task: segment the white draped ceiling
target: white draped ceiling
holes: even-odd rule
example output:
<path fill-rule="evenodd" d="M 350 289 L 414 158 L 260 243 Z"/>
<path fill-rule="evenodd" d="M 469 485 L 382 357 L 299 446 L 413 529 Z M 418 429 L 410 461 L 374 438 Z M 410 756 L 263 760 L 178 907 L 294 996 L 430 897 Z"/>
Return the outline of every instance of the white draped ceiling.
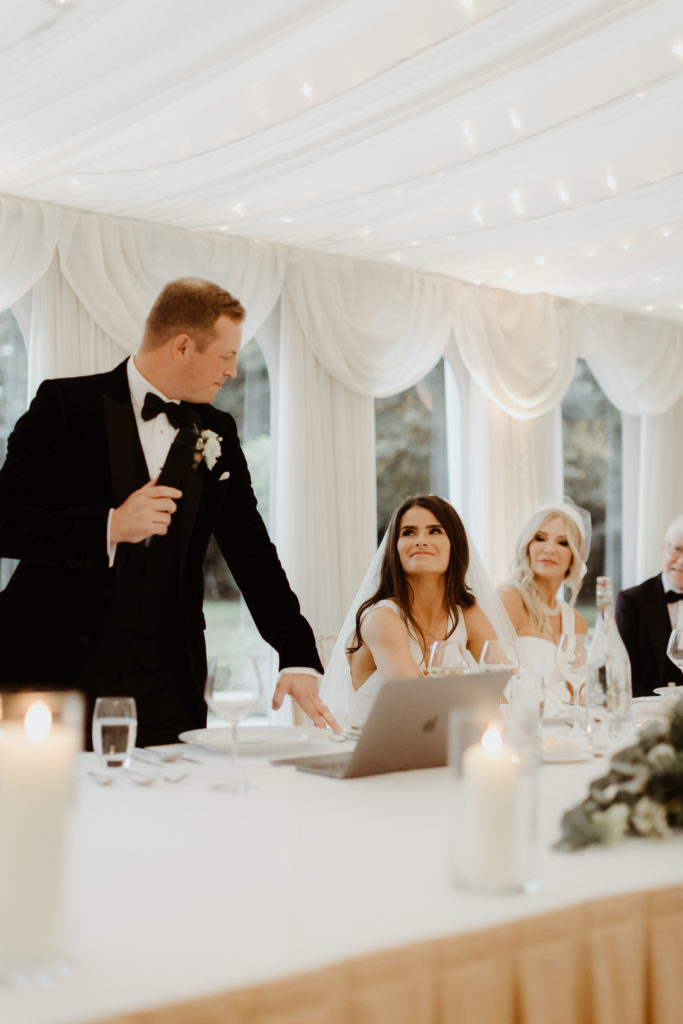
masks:
<path fill-rule="evenodd" d="M 629 583 L 654 568 L 665 522 L 683 507 L 683 486 L 671 471 L 683 423 L 683 188 L 683 139 L 676 107 L 683 82 L 683 10 L 679 1 L 541 0 L 260 0 L 255 5 L 229 0 L 70 0 L 24 0 L 0 5 L 0 306 L 14 306 L 28 337 L 31 386 L 45 376 L 103 369 L 137 345 L 145 313 L 163 282 L 186 272 L 211 278 L 235 292 L 248 308 L 247 336 L 258 333 L 268 359 L 274 396 L 275 536 L 305 610 L 321 633 L 335 631 L 371 553 L 374 533 L 374 398 L 408 388 L 445 355 L 459 383 L 458 415 L 449 408 L 452 490 L 497 578 L 503 577 L 522 510 L 561 487 L 558 408 L 579 355 L 584 355 L 603 388 L 626 416 L 625 579 Z"/>
<path fill-rule="evenodd" d="M 680 0 L 262 0 L 65 0 L 6 0 L 0 6 L 0 192 L 86 209 L 402 265 L 521 292 L 543 292 L 660 316 L 683 319 L 683 133 L 680 126 L 683 85 L 683 11 Z"/>

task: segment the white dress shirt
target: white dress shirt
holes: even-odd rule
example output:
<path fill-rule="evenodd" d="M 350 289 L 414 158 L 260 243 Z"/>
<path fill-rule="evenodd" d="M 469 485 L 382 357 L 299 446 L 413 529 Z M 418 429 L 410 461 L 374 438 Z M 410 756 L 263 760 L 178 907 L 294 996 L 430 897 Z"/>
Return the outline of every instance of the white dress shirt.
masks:
<path fill-rule="evenodd" d="M 145 379 L 137 367 L 133 355 L 128 360 L 126 369 L 133 410 L 139 437 L 150 477 L 150 480 L 156 478 L 160 472 L 168 455 L 170 448 L 178 433 L 178 429 L 171 425 L 164 413 L 148 420 L 142 420 L 142 409 L 146 394 L 151 392 L 157 395 L 164 401 L 172 401 L 176 404 L 180 404 L 178 400 L 170 400 L 157 388 Z M 110 540 L 111 518 L 114 510 L 110 509 L 107 524 L 107 547 L 109 559 L 109 566 L 113 567 L 116 551 L 116 544 L 112 544 Z"/>
<path fill-rule="evenodd" d="M 667 607 L 672 627 L 672 629 L 683 628 L 683 600 L 668 604 Z M 662 582 L 665 593 L 669 592 L 682 593 L 678 589 L 671 584 L 665 572 L 662 572 Z"/>

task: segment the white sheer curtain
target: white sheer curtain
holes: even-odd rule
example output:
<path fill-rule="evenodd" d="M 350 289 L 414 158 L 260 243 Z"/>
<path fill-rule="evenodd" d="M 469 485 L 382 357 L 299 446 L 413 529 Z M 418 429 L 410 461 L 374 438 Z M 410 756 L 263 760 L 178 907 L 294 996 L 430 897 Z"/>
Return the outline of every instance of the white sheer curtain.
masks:
<path fill-rule="evenodd" d="M 672 519 L 683 512 L 683 475 L 681 471 L 681 441 L 683 437 L 683 400 L 679 400 L 671 410 L 659 416 L 623 416 L 623 556 L 623 587 L 631 586 L 659 572 L 662 566 L 662 547 L 665 531 Z"/>
<path fill-rule="evenodd" d="M 583 307 L 567 303 L 564 308 L 568 325 L 598 382 L 612 402 L 623 412 L 623 463 L 622 586 L 630 586 L 656 573 L 661 567 L 662 540 L 668 523 L 683 510 L 683 483 L 680 472 L 680 446 L 683 435 L 683 328 L 673 322 L 589 306 Z"/>
<path fill-rule="evenodd" d="M 42 380 L 49 378 L 70 376 L 107 371 L 130 354 L 103 331 L 79 300 L 61 273 L 58 260 L 55 256 L 48 270 L 32 290 L 30 305 L 22 302 L 18 310 L 25 336 L 28 353 L 28 382 L 29 396 L 33 396 Z"/>
<path fill-rule="evenodd" d="M 65 220 L 60 240 L 60 258 L 64 276 L 96 322 L 127 351 L 136 352 L 147 313 L 160 290 L 168 281 L 184 276 L 203 277 L 214 281 L 238 297 L 248 312 L 243 334 L 246 341 L 256 333 L 271 311 L 281 291 L 286 252 L 282 247 L 255 243 L 244 239 L 201 234 L 116 218 L 70 212 Z"/>
<path fill-rule="evenodd" d="M 525 296 L 455 283 L 450 290 L 454 334 L 444 352 L 459 384 L 461 447 L 461 474 L 452 498 L 466 520 L 489 570 L 498 583 L 506 578 L 518 532 L 526 516 L 541 500 L 562 494 L 563 472 L 560 402 L 573 376 L 577 346 L 562 331 L 551 296 Z"/>
<path fill-rule="evenodd" d="M 376 477 L 373 397 L 401 391 L 422 379 L 440 357 L 449 329 L 445 291 L 441 280 L 393 268 L 294 251 L 288 263 L 282 302 L 281 349 L 279 364 L 277 433 L 278 461 L 275 535 L 284 564 L 317 632 L 336 633 L 374 552 L 376 544 Z"/>
<path fill-rule="evenodd" d="M 537 296 L 522 296 L 385 265 L 356 261 L 215 234 L 202 234 L 0 196 L 0 305 L 12 306 L 25 331 L 29 349 L 31 391 L 46 376 L 87 372 L 109 367 L 137 346 L 145 315 L 160 287 L 175 276 L 191 274 L 217 280 L 240 298 L 248 309 L 245 338 L 257 332 L 282 296 L 281 332 L 271 364 L 277 404 L 276 533 L 289 571 L 320 631 L 334 631 L 374 546 L 375 490 L 373 398 L 399 392 L 421 380 L 444 353 L 459 376 L 462 432 L 451 434 L 452 448 L 460 448 L 460 488 L 452 493 L 497 577 L 505 574 L 518 521 L 537 501 L 561 489 L 559 403 L 572 378 L 577 351 L 584 354 L 600 385 L 625 416 L 624 581 L 629 582 L 657 569 L 662 528 L 683 506 L 672 465 L 681 431 L 680 403 L 683 399 L 683 328 L 668 321 Z M 323 596 L 319 581 L 325 577 L 336 597 Z"/>
<path fill-rule="evenodd" d="M 56 207 L 0 196 L 0 311 L 9 308 L 34 285 L 47 269 L 53 257 L 57 241 L 60 222 L 60 210 Z"/>
<path fill-rule="evenodd" d="M 541 500 L 561 494 L 563 481 L 561 412 L 559 404 L 535 418 L 518 419 L 501 409 L 465 371 L 456 349 L 451 344 L 445 353 L 457 383 L 457 398 L 450 400 L 450 413 L 457 406 L 457 412 L 449 422 L 449 430 L 460 443 L 460 463 L 451 479 L 451 499 L 465 520 L 494 581 L 501 584 L 507 577 L 518 533 L 526 517 Z"/>

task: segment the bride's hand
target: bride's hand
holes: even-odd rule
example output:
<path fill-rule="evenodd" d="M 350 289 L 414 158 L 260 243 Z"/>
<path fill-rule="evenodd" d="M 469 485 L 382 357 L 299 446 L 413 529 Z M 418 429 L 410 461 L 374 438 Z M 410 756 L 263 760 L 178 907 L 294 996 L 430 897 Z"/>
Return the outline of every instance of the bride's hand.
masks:
<path fill-rule="evenodd" d="M 301 709 L 312 721 L 315 726 L 324 729 L 329 726 L 334 732 L 341 733 L 341 729 L 331 712 L 319 697 L 317 679 L 313 676 L 308 674 L 290 673 L 283 672 L 277 684 L 272 701 L 273 710 L 279 709 L 286 695 L 291 696 L 297 703 Z"/>

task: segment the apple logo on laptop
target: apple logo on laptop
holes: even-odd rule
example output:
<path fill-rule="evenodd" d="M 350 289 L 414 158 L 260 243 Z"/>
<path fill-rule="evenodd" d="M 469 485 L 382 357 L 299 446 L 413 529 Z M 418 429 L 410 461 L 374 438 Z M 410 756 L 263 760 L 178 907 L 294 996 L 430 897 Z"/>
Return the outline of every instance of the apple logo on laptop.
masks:
<path fill-rule="evenodd" d="M 433 716 L 432 718 L 428 719 L 424 722 L 422 727 L 422 731 L 426 733 L 432 732 L 436 728 L 437 720 L 437 716 Z"/>

